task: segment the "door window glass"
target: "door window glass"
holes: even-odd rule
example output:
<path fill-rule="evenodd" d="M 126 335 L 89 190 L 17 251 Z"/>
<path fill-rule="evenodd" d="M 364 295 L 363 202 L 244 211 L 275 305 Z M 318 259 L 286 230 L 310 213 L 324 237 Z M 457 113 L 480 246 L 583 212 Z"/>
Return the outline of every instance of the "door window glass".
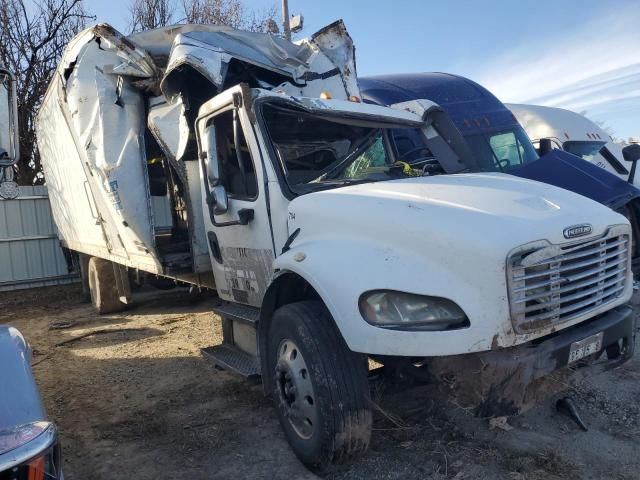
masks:
<path fill-rule="evenodd" d="M 507 167 L 524 163 L 523 158 L 524 154 L 524 150 L 517 140 L 513 132 L 506 132 L 491 136 L 489 142 L 492 149 L 498 162 Z"/>
<path fill-rule="evenodd" d="M 233 109 L 220 114 L 214 118 L 214 123 L 216 135 L 216 143 L 218 159 L 221 169 L 221 182 L 230 197 L 240 199 L 256 199 L 258 188 L 253 159 L 240 124 L 238 127 L 238 146 L 234 140 L 234 122 Z"/>

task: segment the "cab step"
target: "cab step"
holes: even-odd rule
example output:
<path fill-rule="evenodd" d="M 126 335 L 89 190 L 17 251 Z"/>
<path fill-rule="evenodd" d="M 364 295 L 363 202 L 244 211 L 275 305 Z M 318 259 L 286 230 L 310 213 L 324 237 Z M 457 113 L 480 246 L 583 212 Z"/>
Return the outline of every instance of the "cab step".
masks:
<path fill-rule="evenodd" d="M 214 313 L 218 314 L 222 318 L 245 323 L 256 327 L 260 316 L 260 309 L 245 305 L 234 303 L 226 303 L 221 305 L 220 305 L 213 308 Z"/>
<path fill-rule="evenodd" d="M 201 353 L 205 358 L 216 366 L 226 370 L 230 370 L 248 378 L 256 377 L 260 375 L 260 369 L 259 362 L 257 357 L 246 352 L 231 344 L 222 344 L 201 349 Z"/>

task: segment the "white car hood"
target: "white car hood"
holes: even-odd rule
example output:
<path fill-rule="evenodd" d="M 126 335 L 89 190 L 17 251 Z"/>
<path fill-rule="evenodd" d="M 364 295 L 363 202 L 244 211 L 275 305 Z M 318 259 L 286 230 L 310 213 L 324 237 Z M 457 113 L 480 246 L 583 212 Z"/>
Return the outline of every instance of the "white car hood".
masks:
<path fill-rule="evenodd" d="M 418 234 L 440 237 L 445 242 L 447 237 L 458 243 L 462 234 L 470 242 L 488 240 L 494 245 L 512 248 L 532 241 L 545 239 L 553 243 L 564 243 L 563 230 L 572 225 L 587 223 L 592 224 L 592 236 L 602 235 L 611 224 L 627 224 L 626 219 L 608 208 L 585 197 L 553 186 L 500 173 L 478 173 L 414 178 L 357 185 L 312 193 L 295 199 L 290 205 L 290 210 L 295 217 L 298 211 L 311 221 L 304 222 L 307 229 L 338 227 L 344 221 L 344 229 L 367 234 L 381 235 L 380 230 L 396 230 L 390 236 Z M 313 217 L 326 218 L 326 222 L 312 221 Z"/>

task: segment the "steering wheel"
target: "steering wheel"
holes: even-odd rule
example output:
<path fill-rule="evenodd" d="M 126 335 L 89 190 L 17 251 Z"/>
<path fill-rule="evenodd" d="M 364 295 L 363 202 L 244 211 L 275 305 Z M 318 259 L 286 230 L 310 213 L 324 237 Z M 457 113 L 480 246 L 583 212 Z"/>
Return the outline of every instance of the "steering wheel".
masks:
<path fill-rule="evenodd" d="M 415 147 L 399 155 L 403 159 L 411 155 L 411 154 L 425 150 L 431 153 L 428 148 L 427 146 L 423 145 L 421 146 Z M 412 163 L 415 161 L 411 160 L 402 160 L 408 163 Z"/>

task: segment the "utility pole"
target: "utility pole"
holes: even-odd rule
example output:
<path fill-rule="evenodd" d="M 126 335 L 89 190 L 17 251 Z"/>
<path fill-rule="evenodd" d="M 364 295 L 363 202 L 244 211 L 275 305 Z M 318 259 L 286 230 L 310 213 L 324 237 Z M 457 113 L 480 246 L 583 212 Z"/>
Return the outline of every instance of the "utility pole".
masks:
<path fill-rule="evenodd" d="M 289 14 L 288 4 L 288 0 L 282 0 L 282 8 L 283 26 L 284 36 L 287 40 L 291 41 L 291 34 Z"/>

